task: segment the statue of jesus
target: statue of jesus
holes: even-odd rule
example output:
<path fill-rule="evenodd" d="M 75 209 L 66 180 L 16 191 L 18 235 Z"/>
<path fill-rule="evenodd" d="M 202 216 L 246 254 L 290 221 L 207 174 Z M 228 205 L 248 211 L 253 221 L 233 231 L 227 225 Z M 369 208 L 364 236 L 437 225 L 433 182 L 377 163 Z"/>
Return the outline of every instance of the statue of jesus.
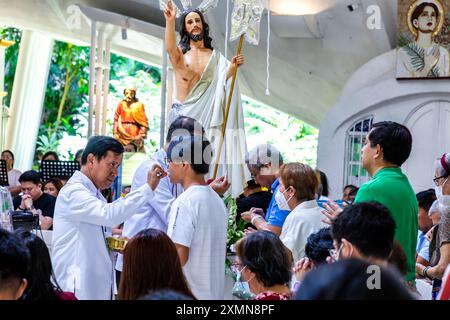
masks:
<path fill-rule="evenodd" d="M 180 24 L 180 40 L 177 46 L 175 28 L 176 10 L 171 0 L 168 0 L 164 13 L 166 21 L 165 41 L 167 50 L 175 75 L 176 91 L 169 117 L 170 122 L 180 115 L 192 117 L 201 123 L 205 130 L 207 137 L 213 146 L 214 158 L 213 165 L 215 162 L 223 123 L 225 117 L 226 101 L 225 97 L 229 94 L 231 79 L 235 66 L 241 66 L 244 62 L 243 55 L 234 56 L 230 64 L 223 55 L 212 47 L 212 40 L 209 34 L 209 26 L 200 10 L 188 10 L 182 13 Z M 231 194 L 236 197 L 242 192 L 245 182 L 251 178 L 244 161 L 246 146 L 242 107 L 239 93 L 235 86 L 226 129 L 224 143 L 222 148 L 217 177 L 227 175 L 231 183 Z"/>

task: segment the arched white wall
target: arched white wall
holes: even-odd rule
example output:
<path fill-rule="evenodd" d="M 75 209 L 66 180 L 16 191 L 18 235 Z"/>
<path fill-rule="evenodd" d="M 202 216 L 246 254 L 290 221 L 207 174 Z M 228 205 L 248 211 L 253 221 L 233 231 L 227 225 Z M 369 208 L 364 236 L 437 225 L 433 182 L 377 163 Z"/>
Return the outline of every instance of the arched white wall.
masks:
<path fill-rule="evenodd" d="M 343 90 L 340 99 L 329 111 L 320 126 L 317 163 L 319 169 L 327 174 L 330 185 L 330 197 L 339 199 L 344 182 L 345 148 L 346 132 L 355 121 L 361 118 L 373 115 L 375 122 L 388 120 L 406 124 L 415 110 L 434 101 L 450 101 L 450 80 L 396 80 L 396 51 L 392 50 L 371 60 L 355 72 L 349 80 Z M 414 148 L 419 148 L 425 143 L 431 143 L 421 138 L 421 134 L 417 134 L 412 138 L 419 141 Z M 413 170 L 424 170 L 428 169 L 418 167 Z M 411 181 L 414 188 L 415 182 Z"/>

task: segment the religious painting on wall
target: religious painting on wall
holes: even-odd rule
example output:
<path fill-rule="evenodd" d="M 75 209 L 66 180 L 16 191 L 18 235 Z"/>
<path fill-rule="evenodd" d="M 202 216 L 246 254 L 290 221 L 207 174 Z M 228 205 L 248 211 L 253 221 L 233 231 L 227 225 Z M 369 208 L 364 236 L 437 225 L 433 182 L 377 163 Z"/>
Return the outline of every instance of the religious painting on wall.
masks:
<path fill-rule="evenodd" d="M 397 59 L 397 79 L 425 79 L 450 78 L 450 1 L 444 0 L 398 0 L 398 36 Z"/>

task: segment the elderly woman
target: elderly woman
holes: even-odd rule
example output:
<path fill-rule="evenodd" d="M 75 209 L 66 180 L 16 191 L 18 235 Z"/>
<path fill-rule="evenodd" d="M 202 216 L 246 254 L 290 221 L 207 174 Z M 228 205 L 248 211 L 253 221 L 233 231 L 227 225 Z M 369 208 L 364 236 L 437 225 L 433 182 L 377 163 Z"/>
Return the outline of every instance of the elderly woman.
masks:
<path fill-rule="evenodd" d="M 300 163 L 290 163 L 282 166 L 279 173 L 280 185 L 278 192 L 275 196 L 279 208 L 292 211 L 286 219 L 281 232 L 280 239 L 291 252 L 294 261 L 298 261 L 305 256 L 305 246 L 309 235 L 318 231 L 323 228 L 328 226 L 322 222 L 323 217 L 321 210 L 316 201 L 316 198 L 319 186 L 319 181 L 315 172 L 310 166 Z"/>
<path fill-rule="evenodd" d="M 435 188 L 439 209 L 442 215 L 437 233 L 430 245 L 430 266 L 425 267 L 421 264 L 416 264 L 416 272 L 425 277 L 433 280 L 433 296 L 435 297 L 440 288 L 440 284 L 446 268 L 450 263 L 450 153 L 445 153 L 440 159 L 436 161 L 435 170 L 435 176 L 434 181 L 436 186 Z"/>
<path fill-rule="evenodd" d="M 276 235 L 268 231 L 260 231 L 250 234 L 240 240 L 234 245 L 237 253 L 237 281 L 233 290 L 233 294 L 240 297 L 251 298 L 255 300 L 290 300 L 291 294 L 288 285 L 292 275 L 291 268 L 292 261 L 287 249 Z"/>

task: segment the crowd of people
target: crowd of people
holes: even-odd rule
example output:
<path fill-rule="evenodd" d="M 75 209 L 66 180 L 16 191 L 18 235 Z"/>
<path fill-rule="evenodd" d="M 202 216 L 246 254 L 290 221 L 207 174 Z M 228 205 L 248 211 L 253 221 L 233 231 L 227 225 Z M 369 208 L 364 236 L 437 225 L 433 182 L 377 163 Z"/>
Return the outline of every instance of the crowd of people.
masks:
<path fill-rule="evenodd" d="M 123 198 L 108 202 L 101 191 L 110 187 L 118 173 L 124 147 L 114 138 L 102 136 L 92 137 L 81 154 L 81 168 L 65 183 L 55 177 L 42 184 L 40 174 L 32 170 L 19 174 L 16 186 L 10 186 L 11 193 L 20 188 L 13 201 L 15 210 L 33 210 L 38 211 L 41 229 L 53 230 L 51 256 L 42 238 L 28 231 L 0 231 L 0 298 L 32 300 L 117 299 L 225 299 L 228 211 L 223 198 L 231 184 L 225 176 L 207 182 L 212 156 L 209 140 L 205 138 L 203 127 L 192 118 L 181 116 L 174 121 L 168 130 L 165 146 L 136 169 L 131 187 L 124 188 Z M 362 164 L 373 179 L 359 187 L 348 185 L 343 188 L 342 202 L 330 201 L 326 174 L 303 163 L 284 163 L 282 155 L 275 146 L 267 144 L 257 146 L 247 154 L 246 162 L 252 177 L 237 200 L 238 220 L 246 221 L 245 235 L 233 245 L 235 257 L 231 270 L 236 274 L 232 293 L 238 299 L 270 300 L 311 299 L 420 299 L 416 281 L 431 283 L 433 299 L 438 299 L 441 288 L 449 285 L 444 274 L 450 263 L 450 153 L 443 154 L 436 162 L 434 179 L 435 188 L 415 193 L 400 167 L 409 158 L 413 139 L 407 127 L 393 122 L 381 122 L 373 125 L 362 150 Z M 109 234 L 114 231 L 129 241 L 117 257 L 104 243 Z M 1 152 L 12 178 L 18 174 L 13 167 L 14 156 L 10 150 Z M 54 160 L 58 160 L 58 154 L 48 154 Z"/>

